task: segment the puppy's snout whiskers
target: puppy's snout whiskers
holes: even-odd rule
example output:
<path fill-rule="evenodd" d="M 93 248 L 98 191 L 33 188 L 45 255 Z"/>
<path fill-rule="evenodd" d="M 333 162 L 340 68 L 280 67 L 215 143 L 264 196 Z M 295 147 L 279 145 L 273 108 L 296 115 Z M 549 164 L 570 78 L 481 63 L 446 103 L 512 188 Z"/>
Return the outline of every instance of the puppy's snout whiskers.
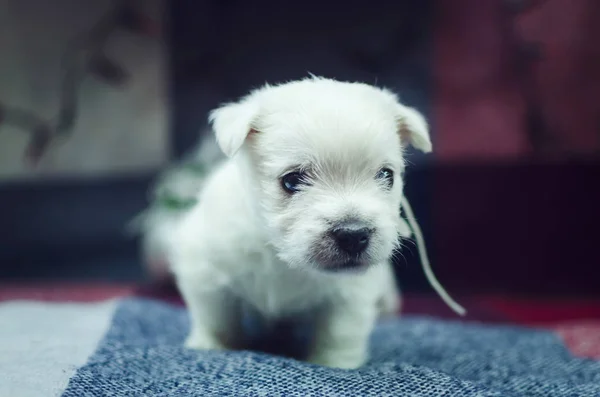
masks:
<path fill-rule="evenodd" d="M 392 252 L 392 256 L 391 257 L 394 262 L 396 262 L 400 259 L 398 258 L 401 257 L 404 265 L 406 265 L 408 262 L 402 250 L 404 247 L 399 238 L 399 241 L 397 245 Z"/>

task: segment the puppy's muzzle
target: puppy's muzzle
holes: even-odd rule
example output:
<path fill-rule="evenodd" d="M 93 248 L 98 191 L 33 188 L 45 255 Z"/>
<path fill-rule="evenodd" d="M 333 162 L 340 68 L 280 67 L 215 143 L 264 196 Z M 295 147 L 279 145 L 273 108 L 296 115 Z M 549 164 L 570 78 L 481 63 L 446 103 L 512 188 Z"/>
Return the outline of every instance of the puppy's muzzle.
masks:
<path fill-rule="evenodd" d="M 373 230 L 367 227 L 363 223 L 357 222 L 344 222 L 331 229 L 331 234 L 339 250 L 353 257 L 357 257 L 361 254 L 368 248 Z"/>

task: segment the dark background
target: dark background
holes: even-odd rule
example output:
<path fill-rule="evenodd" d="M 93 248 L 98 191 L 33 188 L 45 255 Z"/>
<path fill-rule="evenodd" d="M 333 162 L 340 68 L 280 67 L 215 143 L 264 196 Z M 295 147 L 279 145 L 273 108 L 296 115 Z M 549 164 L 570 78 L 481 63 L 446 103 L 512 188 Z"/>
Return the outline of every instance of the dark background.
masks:
<path fill-rule="evenodd" d="M 209 110 L 224 101 L 233 99 L 266 82 L 274 83 L 305 77 L 308 72 L 344 80 L 358 80 L 389 87 L 397 91 L 404 102 L 421 110 L 431 122 L 435 155 L 426 157 L 411 152 L 406 192 L 425 233 L 436 272 L 448 289 L 459 294 L 505 292 L 516 294 L 573 295 L 599 295 L 600 270 L 597 246 L 600 239 L 600 111 L 597 100 L 600 65 L 598 51 L 591 38 L 599 29 L 576 20 L 579 31 L 568 36 L 569 27 L 540 28 L 549 18 L 576 11 L 600 16 L 594 2 L 547 2 L 447 0 L 359 1 L 335 2 L 299 1 L 204 1 L 182 0 L 166 2 L 165 36 L 168 46 L 170 113 L 170 143 L 174 159 L 183 155 L 197 142 Z M 101 280 L 144 282 L 145 278 L 137 253 L 137 241 L 124 234 L 124 225 L 145 206 L 148 186 L 157 171 L 92 178 L 42 178 L 25 182 L 15 181 L 0 183 L 0 281 Z M 396 267 L 404 289 L 428 291 L 414 252 L 408 250 Z"/>

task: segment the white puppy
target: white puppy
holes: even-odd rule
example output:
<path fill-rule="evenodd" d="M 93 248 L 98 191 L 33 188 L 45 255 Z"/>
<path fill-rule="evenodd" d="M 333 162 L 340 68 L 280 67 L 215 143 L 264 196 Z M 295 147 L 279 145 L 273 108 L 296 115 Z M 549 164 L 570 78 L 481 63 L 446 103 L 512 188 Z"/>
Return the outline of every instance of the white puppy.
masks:
<path fill-rule="evenodd" d="M 210 116 L 218 144 L 228 158 L 208 176 L 198 196 L 198 203 L 181 217 L 172 231 L 167 256 L 191 317 L 191 330 L 185 346 L 198 349 L 226 349 L 239 347 L 243 340 L 241 333 L 241 306 L 248 303 L 268 321 L 294 316 L 309 315 L 315 323 L 315 333 L 309 357 L 310 362 L 332 367 L 357 368 L 367 359 L 369 336 L 381 312 L 396 312 L 399 300 L 390 261 L 394 250 L 399 247 L 399 236 L 411 234 L 400 213 L 403 196 L 404 147 L 409 144 L 425 152 L 432 150 L 426 121 L 417 111 L 401 104 L 391 92 L 361 83 L 347 83 L 314 77 L 309 79 L 257 89 L 236 103 L 227 104 L 213 111 Z"/>

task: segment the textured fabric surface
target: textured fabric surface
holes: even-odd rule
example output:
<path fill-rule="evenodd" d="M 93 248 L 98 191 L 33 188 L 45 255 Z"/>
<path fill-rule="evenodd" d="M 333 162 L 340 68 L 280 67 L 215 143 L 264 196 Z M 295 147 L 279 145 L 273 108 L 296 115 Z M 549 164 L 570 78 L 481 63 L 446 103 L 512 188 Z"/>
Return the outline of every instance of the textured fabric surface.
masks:
<path fill-rule="evenodd" d="M 73 303 L 56 303 L 15 300 L 0 304 L 0 397 L 57 397 L 61 395 L 78 369 L 85 364 L 93 354 L 111 326 L 115 311 L 119 303 L 115 300 L 87 304 Z"/>
<path fill-rule="evenodd" d="M 511 327 L 469 324 L 418 317 L 407 317 L 380 323 L 372 337 L 372 358 L 363 368 L 351 371 L 324 368 L 285 358 L 253 352 L 202 352 L 186 350 L 181 346 L 189 325 L 184 308 L 152 300 L 131 298 L 123 301 L 117 310 L 109 330 L 88 362 L 72 377 L 64 397 L 101 396 L 348 396 L 600 396 L 600 362 L 572 357 L 559 337 L 550 332 Z"/>

